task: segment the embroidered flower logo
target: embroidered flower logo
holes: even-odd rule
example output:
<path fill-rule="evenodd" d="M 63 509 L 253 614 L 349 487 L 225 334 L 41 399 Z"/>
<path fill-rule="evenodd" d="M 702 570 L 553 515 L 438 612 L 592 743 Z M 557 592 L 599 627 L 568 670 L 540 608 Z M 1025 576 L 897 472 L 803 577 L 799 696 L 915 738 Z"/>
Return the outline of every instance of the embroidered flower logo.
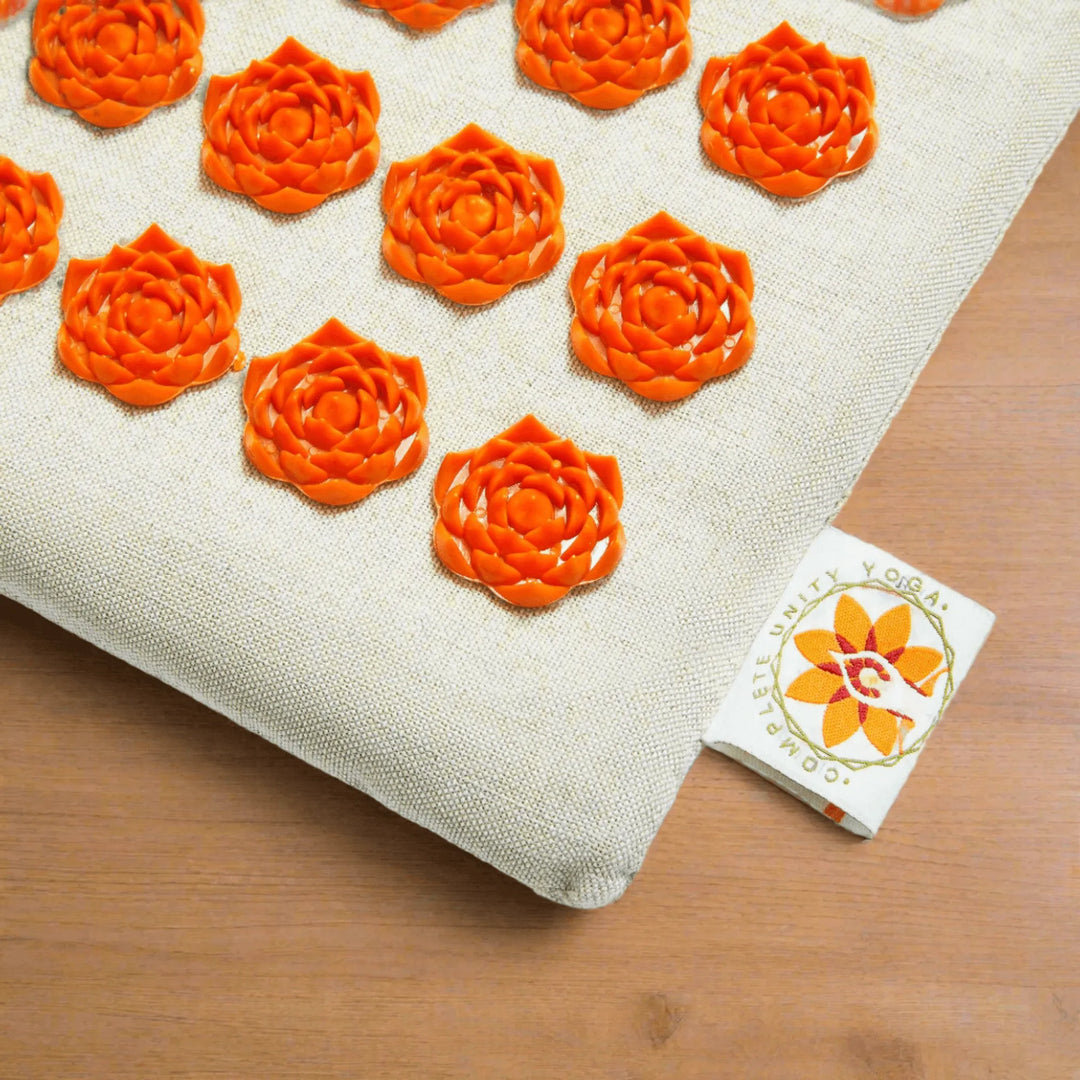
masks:
<path fill-rule="evenodd" d="M 361 500 L 381 485 L 401 478 L 415 470 L 426 457 L 429 437 L 423 414 L 427 399 L 426 383 L 419 360 L 388 353 L 333 319 L 316 332 L 282 354 L 252 360 L 245 379 L 244 400 L 249 419 L 245 431 L 245 449 L 251 462 L 266 476 L 295 485 L 312 500 L 331 505 L 347 505 Z"/>
<path fill-rule="evenodd" d="M 708 60 L 700 86 L 700 104 L 706 116 L 700 133 L 706 154 L 721 168 L 754 181 L 776 196 L 801 197 L 818 191 L 836 177 L 856 171 L 866 165 L 875 152 L 878 136 L 873 114 L 875 91 L 866 60 L 835 57 L 824 44 L 812 44 L 785 22 L 737 55 Z"/>
<path fill-rule="evenodd" d="M 131 245 L 117 246 L 103 259 L 69 261 L 62 296 L 64 323 L 57 338 L 60 360 L 78 377 L 103 385 L 114 396 L 132 405 L 153 406 L 169 401 L 188 387 L 216 380 L 238 361 L 239 333 L 234 324 L 241 307 L 241 296 L 232 267 L 207 264 L 168 235 L 155 224 Z"/>
<path fill-rule="evenodd" d="M 467 10 L 484 6 L 493 0 L 359 0 L 367 7 L 383 10 L 396 20 L 414 29 L 421 30 L 429 30 L 438 29 Z"/>
<path fill-rule="evenodd" d="M 567 93 L 582 104 L 599 109 L 614 109 L 630 104 L 648 90 L 669 84 L 685 72 L 692 56 L 687 24 L 691 0 L 516 0 L 515 18 L 521 34 L 516 56 L 523 73 L 542 87 Z"/>
<path fill-rule="evenodd" d="M 378 162 L 380 144 L 375 128 L 379 113 L 379 97 L 369 72 L 344 72 L 291 37 L 267 59 L 253 62 L 243 73 L 211 77 L 204 109 L 205 138 L 202 153 L 203 170 L 222 188 L 247 195 L 267 209 L 284 213 L 299 213 L 320 205 L 329 195 L 358 186 L 372 174 Z"/>
<path fill-rule="evenodd" d="M 8 158 L 0 156 L 0 304 L 7 295 L 33 288 L 48 277 L 55 266 L 59 251 L 57 231 L 63 212 L 63 200 L 51 175 L 47 173 L 36 174 L 25 171 Z"/>
<path fill-rule="evenodd" d="M 436 553 L 449 570 L 469 580 L 480 581 L 509 603 L 527 608 L 553 604 L 578 584 L 593 582 L 611 573 L 622 557 L 626 537 L 618 516 L 623 500 L 621 476 L 615 458 L 584 453 L 530 415 L 477 449 L 448 454 L 439 469 L 433 494 L 439 511 L 434 538 Z"/>
<path fill-rule="evenodd" d="M 422 156 L 390 165 L 382 196 L 387 222 L 382 245 L 386 261 L 405 278 L 429 284 L 448 299 L 471 306 L 493 302 L 519 283 L 542 276 L 558 262 L 566 242 L 560 216 L 564 194 L 561 180 L 552 160 L 521 153 L 474 123 Z"/>
<path fill-rule="evenodd" d="M 754 346 L 755 325 L 749 308 L 755 286 L 746 254 L 715 244 L 663 212 L 630 230 L 620 241 L 593 249 L 580 256 L 569 284 L 576 311 L 572 326 L 572 343 L 577 356 L 595 372 L 623 380 L 633 391 L 652 400 L 669 401 L 689 396 L 710 379 L 730 373 L 745 363 Z"/>
<path fill-rule="evenodd" d="M 814 666 L 794 679 L 784 692 L 787 699 L 825 707 L 822 723 L 823 743 L 827 750 L 847 742 L 861 731 L 882 757 L 905 754 L 905 743 L 926 734 L 936 721 L 942 704 L 933 697 L 936 681 L 949 670 L 943 666 L 944 653 L 934 648 L 910 643 L 912 632 L 912 606 L 905 602 L 889 608 L 873 621 L 863 605 L 849 592 L 842 592 L 836 605 L 832 630 L 813 629 L 794 634 L 794 643 L 800 654 Z"/>
<path fill-rule="evenodd" d="M 204 15 L 197 0 L 38 0 L 32 29 L 35 54 L 28 75 L 37 94 L 50 104 L 75 111 L 84 120 L 99 127 L 114 128 L 136 123 L 157 107 L 173 103 L 193 91 L 202 70 L 200 45 L 204 30 Z"/>
<path fill-rule="evenodd" d="M 932 13 L 943 5 L 944 0 L 875 0 L 877 6 L 895 14 L 911 17 L 916 17 Z"/>

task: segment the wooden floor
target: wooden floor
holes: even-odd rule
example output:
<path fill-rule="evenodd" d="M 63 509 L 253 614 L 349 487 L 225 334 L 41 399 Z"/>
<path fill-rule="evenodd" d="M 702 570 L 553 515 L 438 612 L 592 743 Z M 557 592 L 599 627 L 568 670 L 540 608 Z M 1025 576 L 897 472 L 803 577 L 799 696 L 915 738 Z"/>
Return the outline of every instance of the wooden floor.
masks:
<path fill-rule="evenodd" d="M 1051 163 L 867 470 L 838 523 L 984 603 L 998 614 L 997 628 L 877 840 L 859 843 L 734 763 L 707 752 L 695 766 L 637 881 L 619 904 L 593 914 L 562 910 L 374 803 L 7 601 L 0 601 L 0 1070 L 2 1078 L 416 1078 L 865 1080 L 1060 1080 L 1080 1076 L 1080 143 L 1078 125 Z"/>

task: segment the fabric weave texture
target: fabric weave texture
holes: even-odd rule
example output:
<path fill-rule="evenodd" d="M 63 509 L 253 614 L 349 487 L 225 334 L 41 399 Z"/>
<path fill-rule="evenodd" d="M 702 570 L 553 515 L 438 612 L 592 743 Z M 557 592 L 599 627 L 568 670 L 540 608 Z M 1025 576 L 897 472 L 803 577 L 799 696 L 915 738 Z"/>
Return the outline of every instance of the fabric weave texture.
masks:
<path fill-rule="evenodd" d="M 193 96 L 122 131 L 99 131 L 41 101 L 27 84 L 29 14 L 0 25 L 0 150 L 28 170 L 52 172 L 66 200 L 59 267 L 47 283 L 0 305 L 0 591 L 184 692 L 562 903 L 593 908 L 618 898 L 639 867 L 759 626 L 819 530 L 832 518 L 1080 103 L 1080 10 L 1074 0 L 1030 4 L 953 0 L 926 22 L 897 22 L 866 0 L 694 0 L 689 22 L 695 56 L 686 76 L 620 111 L 596 113 L 528 81 L 517 69 L 512 4 L 501 0 L 421 36 L 350 0 L 205 0 L 204 78 Z M 421 357 L 429 387 L 430 457 L 416 473 L 349 508 L 323 508 L 251 469 L 243 453 L 242 373 L 231 373 L 158 409 L 135 409 L 67 373 L 55 357 L 66 260 L 99 257 L 156 223 L 207 261 L 233 264 L 242 292 L 241 347 L 250 358 L 284 351 L 334 317 L 388 351 Z M 613 576 L 544 610 L 517 611 L 446 573 L 432 551 L 432 484 L 444 453 L 478 445 L 529 413 L 588 452 L 617 456 L 624 479 L 627 552 Z M 679 402 L 656 404 L 585 368 L 571 351 L 568 282 L 577 256 L 664 210 L 715 242 L 747 252 L 754 272 L 757 348 L 745 367 Z M 464 309 L 397 275 L 382 261 L 380 191 L 389 163 L 421 154 L 474 121 L 523 151 L 554 159 L 565 184 L 566 253 L 552 272 L 486 308 Z M 200 171 L 201 109 L 209 74 L 238 72 L 292 35 L 345 70 L 370 70 L 382 99 L 381 160 L 372 180 L 304 215 L 280 217 L 216 186 Z M 843 56 L 866 55 L 877 86 L 880 149 L 865 170 L 802 202 L 782 201 L 714 167 L 700 150 L 697 84 L 708 57 L 734 53 L 784 20 Z"/>

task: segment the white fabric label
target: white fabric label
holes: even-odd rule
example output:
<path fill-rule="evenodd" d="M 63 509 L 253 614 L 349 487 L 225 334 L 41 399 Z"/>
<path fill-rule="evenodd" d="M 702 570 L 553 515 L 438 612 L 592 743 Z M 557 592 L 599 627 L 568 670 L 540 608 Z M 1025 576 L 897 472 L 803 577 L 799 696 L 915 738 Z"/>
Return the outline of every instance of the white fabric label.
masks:
<path fill-rule="evenodd" d="M 989 634 L 995 618 L 989 611 L 880 549 L 830 527 L 817 537 L 756 639 L 728 695 L 703 736 L 704 743 L 751 768 L 854 833 L 868 838 L 876 833 L 930 736 Z"/>

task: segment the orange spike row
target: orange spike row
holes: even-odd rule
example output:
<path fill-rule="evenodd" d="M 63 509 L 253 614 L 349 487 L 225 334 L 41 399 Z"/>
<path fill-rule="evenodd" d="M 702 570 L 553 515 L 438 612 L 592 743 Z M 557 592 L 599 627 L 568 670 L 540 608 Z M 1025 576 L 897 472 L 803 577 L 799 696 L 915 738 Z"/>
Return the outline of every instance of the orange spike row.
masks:
<path fill-rule="evenodd" d="M 31 289 L 46 279 L 52 272 L 57 262 L 59 251 L 58 227 L 63 214 L 63 199 L 51 175 L 47 173 L 30 173 L 8 158 L 0 156 L 0 304 L 7 295 Z"/>
<path fill-rule="evenodd" d="M 570 336 L 579 359 L 597 373 L 622 380 L 633 391 L 652 400 L 673 401 L 694 393 L 707 381 L 730 373 L 745 363 L 754 347 L 756 331 L 750 308 L 755 283 L 745 253 L 713 243 L 663 212 L 630 230 L 621 240 L 594 248 L 580 256 L 569 284 L 575 312 Z"/>
<path fill-rule="evenodd" d="M 515 17 L 521 36 L 515 53 L 521 70 L 533 81 L 546 89 L 565 92 L 583 105 L 609 111 L 632 103 L 648 90 L 668 85 L 686 71 L 692 55 L 687 23 L 691 0 L 516 0 Z"/>
<path fill-rule="evenodd" d="M 157 406 L 174 398 L 189 387 L 213 381 L 241 361 L 236 323 L 242 299 L 231 265 L 210 265 L 166 234 L 159 226 L 153 225 L 132 244 L 116 246 L 105 258 L 69 261 L 62 296 L 64 319 L 58 338 L 59 359 L 78 377 L 101 385 L 111 394 L 130 405 Z"/>
<path fill-rule="evenodd" d="M 361 4 L 367 7 L 383 11 L 397 21 L 415 30 L 437 30 L 466 11 L 485 6 L 494 0 L 358 0 Z"/>
<path fill-rule="evenodd" d="M 705 118 L 700 132 L 704 150 L 717 166 L 733 174 L 747 177 L 774 195 L 797 199 L 817 192 L 837 177 L 857 171 L 867 164 L 877 148 L 878 130 L 873 114 L 876 91 L 865 59 L 837 57 L 823 44 L 812 44 L 785 22 L 735 55 L 709 59 L 700 84 L 699 99 Z"/>
<path fill-rule="evenodd" d="M 897 15 L 908 17 L 918 17 L 930 14 L 939 9 L 946 0 L 875 0 L 878 7 Z"/>
<path fill-rule="evenodd" d="M 201 158 L 206 174 L 224 189 L 246 195 L 268 210 L 293 214 L 317 207 L 332 194 L 356 187 L 371 176 L 378 162 L 380 146 L 376 128 L 381 103 L 369 72 L 345 72 L 290 37 L 269 58 L 254 61 L 241 74 L 211 77 L 204 108 L 205 135 Z"/>
<path fill-rule="evenodd" d="M 622 557 L 626 535 L 618 516 L 624 499 L 621 476 L 615 457 L 584 453 L 570 440 L 557 436 L 531 414 L 478 448 L 446 455 L 433 486 L 438 515 L 433 538 L 438 557 L 450 571 L 470 581 L 481 582 L 510 605 L 541 608 L 560 599 L 578 585 L 595 582 L 611 573 Z"/>
<path fill-rule="evenodd" d="M 76 112 L 84 121 L 103 128 L 123 127 L 139 121 L 156 108 L 176 102 L 194 90 L 202 70 L 201 41 L 206 23 L 199 0 L 92 0 L 38 0 L 32 26 L 34 54 L 29 71 L 30 83 L 41 98 L 50 104 Z"/>
<path fill-rule="evenodd" d="M 566 243 L 560 215 L 564 197 L 563 185 L 553 161 L 519 151 L 473 123 L 424 155 L 391 165 L 383 189 L 383 206 L 387 221 L 381 248 L 389 265 L 409 280 L 426 283 L 448 299 L 467 305 L 487 304 L 501 297 L 514 286 L 547 273 L 558 261 Z"/>
<path fill-rule="evenodd" d="M 397 480 L 416 470 L 426 457 L 430 435 L 423 415 L 427 400 L 426 382 L 419 359 L 388 353 L 333 318 L 316 332 L 283 353 L 251 360 L 245 381 L 244 402 L 248 417 L 243 444 L 250 462 L 267 477 L 292 484 L 312 500 L 329 505 L 349 505 L 364 498 L 381 485 Z"/>

